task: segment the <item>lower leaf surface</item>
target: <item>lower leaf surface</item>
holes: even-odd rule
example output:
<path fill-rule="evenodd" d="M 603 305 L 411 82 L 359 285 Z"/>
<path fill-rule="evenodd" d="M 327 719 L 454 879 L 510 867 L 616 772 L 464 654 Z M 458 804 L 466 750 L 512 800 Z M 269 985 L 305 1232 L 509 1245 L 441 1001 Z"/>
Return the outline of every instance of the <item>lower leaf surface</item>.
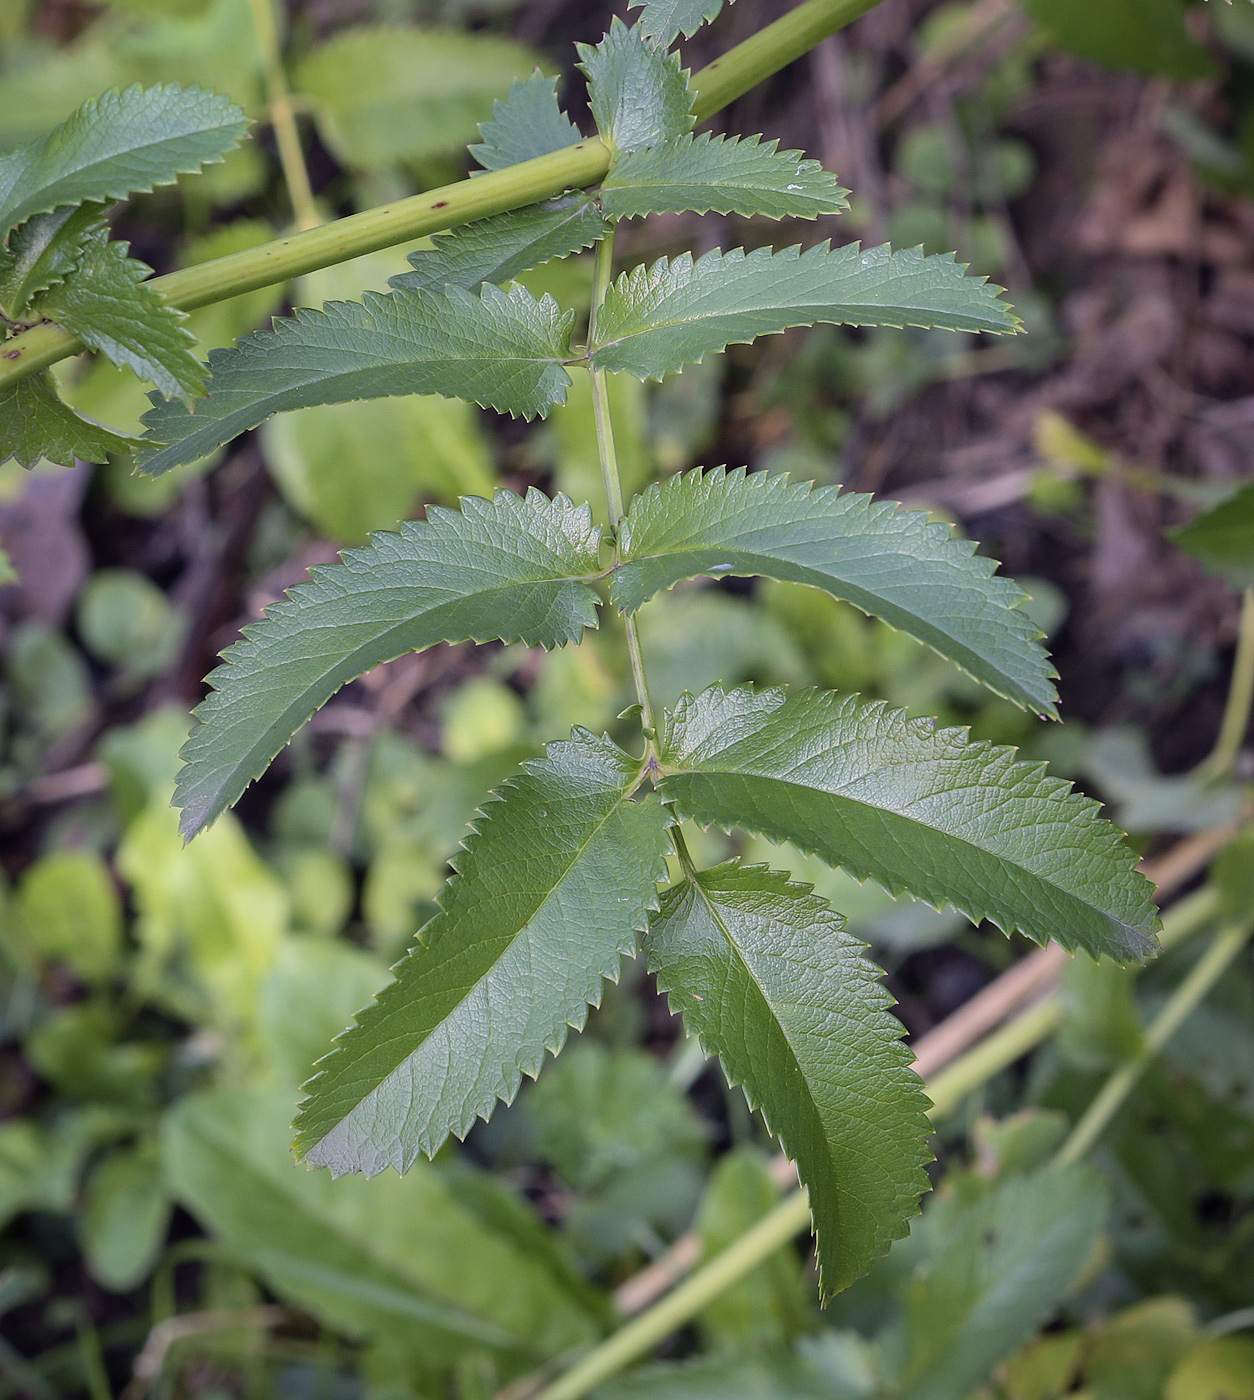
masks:
<path fill-rule="evenodd" d="M 892 1241 L 904 1235 L 928 1181 L 922 1168 L 929 1159 L 926 1101 L 877 970 L 863 955 L 864 946 L 845 930 L 843 920 L 809 889 L 766 867 L 741 867 L 733 862 L 668 889 L 648 937 L 649 962 L 662 988 L 707 1049 L 717 1052 L 731 1083 L 740 1084 L 796 1164 L 810 1195 L 823 1293 L 828 1296 L 851 1284 Z"/>
<path fill-rule="evenodd" d="M 570 1026 L 580 1026 L 644 928 L 665 868 L 666 818 L 656 798 L 629 799 L 640 765 L 609 741 L 578 730 L 571 740 L 557 743 L 489 803 L 441 898 L 441 910 L 421 934 L 420 942 L 396 968 L 396 978 L 321 1064 L 298 1116 L 296 1150 L 308 1164 L 329 1167 L 334 1175 L 408 1169 L 420 1153 L 433 1154 L 451 1133 L 463 1138 L 478 1116 L 488 1117 L 497 1099 L 512 1100 L 524 1074 L 536 1076 L 546 1055 L 561 1048 Z"/>

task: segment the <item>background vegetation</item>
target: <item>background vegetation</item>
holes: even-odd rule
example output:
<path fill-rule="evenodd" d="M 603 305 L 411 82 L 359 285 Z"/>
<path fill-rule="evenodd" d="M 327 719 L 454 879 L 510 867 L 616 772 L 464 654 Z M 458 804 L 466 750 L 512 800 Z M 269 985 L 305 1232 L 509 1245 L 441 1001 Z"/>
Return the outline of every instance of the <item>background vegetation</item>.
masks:
<path fill-rule="evenodd" d="M 792 852 L 750 842 L 747 853 L 814 880 L 882 959 L 938 1103 L 936 1190 L 911 1238 L 821 1314 L 804 1250 L 788 1244 L 706 1306 L 681 1307 L 604 1395 L 682 1398 L 859 1396 L 1231 1400 L 1254 1396 L 1254 963 L 1241 946 L 1254 915 L 1254 839 L 1240 833 L 1252 771 L 1239 704 L 1218 749 L 1247 577 L 1229 567 L 1212 576 L 1165 535 L 1254 474 L 1254 4 L 1052 0 L 890 1 L 733 106 L 725 122 L 818 155 L 854 191 L 852 214 L 796 237 L 850 236 L 958 252 L 1007 287 L 1032 332 L 1005 344 L 923 332 L 816 330 L 739 348 L 656 387 L 616 380 L 620 460 L 628 489 L 692 464 L 749 463 L 928 506 L 959 522 L 1031 590 L 1061 671 L 1065 724 L 1048 727 L 985 695 L 911 640 L 793 585 L 686 584 L 646 605 L 640 620 L 658 700 L 717 680 L 839 684 L 1018 745 L 1110 803 L 1162 880 L 1173 947 L 1144 973 L 1035 961 L 1035 1004 L 996 980 L 1028 947 L 827 872 Z M 287 1134 L 299 1083 L 423 921 L 468 817 L 500 776 L 574 723 L 608 727 L 631 698 L 614 649 L 442 648 L 380 668 L 328 705 L 238 809 L 184 849 L 168 804 L 178 745 L 214 654 L 311 565 L 434 502 L 537 481 L 594 502 L 600 494 L 591 408 L 577 383 L 569 406 L 532 428 L 436 398 L 348 404 L 282 416 L 221 458 L 153 480 L 109 468 L 0 468 L 4 685 L 0 812 L 7 882 L 0 921 L 0 1395 L 527 1397 L 758 1221 L 791 1184 L 760 1125 L 636 973 L 612 988 L 585 1035 L 507 1110 L 406 1177 L 339 1181 L 291 1168 Z M 11 0 L 0 12 L 0 148 L 33 139 L 108 86 L 180 80 L 231 94 L 258 121 L 254 140 L 209 173 L 124 206 L 114 227 L 160 273 L 461 176 L 465 145 L 515 74 L 568 66 L 571 41 L 599 39 L 611 9 L 570 0 L 300 0 L 283 17 L 282 49 L 261 0 Z M 203 349 L 226 343 L 281 308 L 382 287 L 406 263 L 403 248 L 192 313 Z M 133 376 L 86 360 L 56 371 L 74 405 L 128 432 L 147 403 Z M 715 245 L 718 225 L 673 215 L 619 240 L 629 260 Z M 766 0 L 742 0 L 684 48 L 694 68 L 775 16 Z M 936 1030 L 979 1029 L 961 1007 L 993 983 L 1009 1027 L 954 1064 Z M 586 297 L 591 269 L 576 259 L 525 279 Z M 692 832 L 702 860 L 718 859 L 726 838 Z M 1161 1033 L 1195 990 L 1204 1000 L 1169 1038 Z M 767 234 L 742 220 L 734 236 L 751 247 Z"/>

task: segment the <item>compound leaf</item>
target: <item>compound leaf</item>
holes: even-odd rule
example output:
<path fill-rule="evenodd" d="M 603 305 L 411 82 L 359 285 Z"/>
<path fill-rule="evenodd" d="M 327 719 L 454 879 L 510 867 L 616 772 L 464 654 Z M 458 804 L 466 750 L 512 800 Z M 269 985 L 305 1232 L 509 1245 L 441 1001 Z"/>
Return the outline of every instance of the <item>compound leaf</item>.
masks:
<path fill-rule="evenodd" d="M 614 574 L 613 597 L 618 607 L 633 613 L 648 598 L 681 579 L 703 573 L 763 576 L 811 585 L 844 600 L 923 641 L 996 692 L 1040 713 L 1055 715 L 1054 674 L 1036 628 L 1021 607 L 1027 596 L 1012 581 L 994 576 L 995 562 L 975 553 L 973 543 L 954 537 L 948 526 L 930 523 L 924 512 L 901 512 L 894 502 L 876 502 L 868 495 L 790 483 L 785 475 L 718 469 L 677 475 L 634 498 L 621 534 L 624 560 Z"/>
<path fill-rule="evenodd" d="M 802 253 L 800 248 L 713 251 L 694 262 L 690 254 L 634 268 L 611 285 L 597 319 L 598 341 L 590 347 L 591 367 L 658 379 L 732 343 L 744 342 L 791 327 L 822 322 L 853 325 L 916 326 L 999 333 L 1014 331 L 1019 323 L 997 289 L 983 278 L 969 277 L 951 255 L 925 256 L 920 248 L 894 252 L 886 245 L 864 252 L 856 242 L 833 251 L 826 242 Z"/>
<path fill-rule="evenodd" d="M 390 1165 L 404 1172 L 421 1153 L 433 1154 L 451 1133 L 463 1138 L 478 1116 L 488 1117 L 497 1100 L 512 1100 L 524 1075 L 537 1075 L 547 1053 L 559 1050 L 570 1026 L 579 1027 L 643 929 L 665 869 L 666 817 L 655 796 L 630 800 L 641 765 L 608 740 L 577 729 L 570 740 L 554 744 L 488 804 L 440 898 L 440 909 L 396 971 L 396 980 L 342 1037 L 311 1081 L 296 1124 L 296 1150 L 305 1162 L 345 1173 L 375 1174 Z"/>
<path fill-rule="evenodd" d="M 693 124 L 692 95 L 676 54 L 667 54 L 647 42 L 638 25 L 628 28 L 615 16 L 603 41 L 595 46 L 578 44 L 582 68 L 588 78 L 590 104 L 601 136 L 617 155 L 665 142 L 689 132 Z"/>
<path fill-rule="evenodd" d="M 478 295 L 450 287 L 442 296 L 408 289 L 389 294 L 365 293 L 362 302 L 332 302 L 317 310 L 302 310 L 268 330 L 245 337 L 230 349 L 210 352 L 209 397 L 191 411 L 175 401 L 157 399 L 144 419 L 152 449 L 140 461 L 141 470 L 152 476 L 201 457 L 278 412 L 314 405 L 396 395 L 431 393 L 466 399 L 528 419 L 563 401 L 570 379 L 564 367 L 573 317 L 547 295 L 539 300 L 518 284 L 503 290 L 485 284 Z"/>
<path fill-rule="evenodd" d="M 629 8 L 642 8 L 637 27 L 645 38 L 661 48 L 669 48 L 679 36 L 690 37 L 699 27 L 715 18 L 722 9 L 723 0 L 628 0 Z"/>
<path fill-rule="evenodd" d="M 906 1359 L 903 1391 L 914 1400 L 965 1400 L 986 1380 L 996 1364 L 1030 1338 L 1064 1303 L 1091 1263 L 1105 1223 L 1108 1195 L 1101 1175 L 1085 1164 L 1061 1169 L 1049 1167 L 1031 1175 L 1008 1177 L 974 1201 L 957 1193 L 937 1201 L 920 1221 L 919 1234 L 926 1255 L 904 1287 Z"/>
<path fill-rule="evenodd" d="M 846 192 L 818 161 L 805 159 L 798 150 L 778 151 L 778 141 L 763 142 L 759 137 L 736 138 L 703 133 L 695 137 L 689 135 L 621 155 L 602 185 L 601 198 L 605 216 L 615 220 L 665 212 L 732 213 L 780 219 L 790 217 L 809 218 L 846 211 Z"/>
<path fill-rule="evenodd" d="M 57 465 L 73 466 L 76 461 L 105 462 L 110 453 L 128 454 L 137 444 L 137 440 L 113 432 L 102 425 L 77 413 L 62 402 L 46 373 L 40 373 L 0 388 L 0 463 L 13 459 L 25 467 L 33 467 L 42 457 Z"/>
<path fill-rule="evenodd" d="M 598 572 L 599 532 L 587 508 L 531 490 L 525 498 L 501 489 L 492 501 L 467 496 L 459 512 L 431 506 L 426 522 L 405 522 L 397 534 L 380 534 L 367 546 L 346 551 L 340 563 L 319 569 L 247 629 L 209 678 L 212 691 L 198 707 L 175 792 L 175 803 L 183 809 L 181 829 L 188 838 L 233 803 L 305 721 L 342 686 L 385 660 L 441 642 L 499 640 L 551 647 L 578 639 L 585 627 L 596 625 L 596 594 L 586 578 Z"/>
<path fill-rule="evenodd" d="M 1254 484 L 1249 484 L 1225 501 L 1173 532 L 1172 537 L 1178 545 L 1201 562 L 1207 570 L 1224 578 L 1233 586 L 1239 588 L 1254 588 Z"/>
<path fill-rule="evenodd" d="M 827 1297 L 852 1283 L 905 1229 L 927 1184 L 927 1104 L 877 969 L 863 956 L 864 945 L 845 931 L 844 922 L 809 888 L 763 866 L 742 867 L 733 862 L 686 880 L 665 892 L 646 944 L 659 985 L 707 1049 L 718 1053 L 730 1082 L 741 1085 L 797 1167 L 809 1193 L 816 1234 L 822 1291 Z"/>
<path fill-rule="evenodd" d="M 1013 749 L 970 741 L 964 729 L 941 729 L 858 697 L 808 691 L 787 700 L 782 692 L 714 687 L 697 697 L 683 696 L 664 726 L 662 795 L 686 817 L 788 841 L 861 879 L 872 878 L 894 894 L 907 892 L 939 907 L 948 902 L 975 922 L 988 918 L 1004 931 L 1122 961 L 1140 960 L 1155 951 L 1157 922 L 1150 891 L 1118 829 L 1098 817 L 1098 804 L 1073 792 L 1070 784 L 1045 774 L 1044 765 L 1016 762 Z"/>
<path fill-rule="evenodd" d="M 435 236 L 433 249 L 413 252 L 408 257 L 414 271 L 391 277 L 390 286 L 440 293 L 451 285 L 471 292 L 483 283 L 502 284 L 549 260 L 577 252 L 599 240 L 607 226 L 595 200 L 580 192 L 467 224 L 451 232 Z"/>
<path fill-rule="evenodd" d="M 7 247 L 0 241 L 0 310 L 15 321 L 34 298 L 63 281 L 80 262 L 87 242 L 100 223 L 102 210 L 100 205 L 87 204 L 79 207 L 67 207 L 35 216 L 10 234 Z"/>
<path fill-rule="evenodd" d="M 127 244 L 110 240 L 104 227 L 95 229 L 82 243 L 79 265 L 62 277 L 59 284 L 39 300 L 38 309 L 49 318 L 57 321 L 86 345 L 156 384 L 162 393 L 190 398 L 204 389 L 203 367 L 192 352 L 196 337 L 182 324 L 183 314 L 170 307 L 145 280 L 151 270 L 146 264 L 127 256 Z"/>
<path fill-rule="evenodd" d="M 560 108 L 556 95 L 557 77 L 548 77 L 536 69 L 527 79 L 513 79 L 507 98 L 494 101 L 492 120 L 481 123 L 479 130 L 482 142 L 469 148 L 470 153 L 485 170 L 499 170 L 514 164 L 562 149 L 579 141 L 582 135 Z"/>
<path fill-rule="evenodd" d="M 17 226 L 32 216 L 65 205 L 111 201 L 164 184 L 222 158 L 241 141 L 248 124 L 242 110 L 224 98 L 198 88 L 168 85 L 145 89 L 138 86 L 112 91 L 89 101 L 46 136 L 0 159 L 0 232 Z"/>

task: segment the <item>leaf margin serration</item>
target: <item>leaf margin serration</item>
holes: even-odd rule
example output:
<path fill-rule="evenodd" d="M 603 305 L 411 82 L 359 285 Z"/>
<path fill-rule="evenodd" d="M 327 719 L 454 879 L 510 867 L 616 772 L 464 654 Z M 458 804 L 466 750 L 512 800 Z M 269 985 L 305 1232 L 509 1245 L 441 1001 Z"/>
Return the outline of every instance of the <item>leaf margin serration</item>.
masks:
<path fill-rule="evenodd" d="M 865 251 L 857 241 L 833 249 L 828 239 L 803 251 L 801 247 L 712 250 L 695 259 L 689 251 L 632 267 L 611 283 L 598 316 L 598 342 L 587 347 L 590 367 L 630 373 L 639 378 L 658 380 L 733 344 L 749 343 L 763 336 L 811 324 L 932 328 L 999 334 L 1019 332 L 1023 324 L 1009 303 L 1000 300 L 1002 289 L 984 276 L 971 276 L 952 253 L 926 255 L 921 247 L 893 250 L 887 243 Z M 795 264 L 799 272 L 807 261 L 812 267 L 845 271 L 843 264 L 856 261 L 859 268 L 899 275 L 902 270 L 933 269 L 936 277 L 953 279 L 948 291 L 960 286 L 973 292 L 983 315 L 959 308 L 882 308 L 871 302 L 829 302 L 830 314 L 813 314 L 818 302 L 711 310 L 703 316 L 673 316 L 671 320 L 657 319 L 661 308 L 682 306 L 685 294 L 708 278 L 714 292 L 746 291 L 760 272 L 776 273 Z M 628 354 L 632 339 L 727 317 L 765 315 L 773 312 L 777 320 L 751 330 L 720 332 L 707 344 L 639 357 Z M 639 319 L 652 306 L 656 325 Z M 943 316 L 965 323 L 945 326 Z"/>
<path fill-rule="evenodd" d="M 611 577 L 611 600 L 626 613 L 634 613 L 659 590 L 627 592 L 623 582 L 641 574 L 640 538 L 669 514 L 672 520 L 691 518 L 712 502 L 718 507 L 729 507 L 742 492 L 750 514 L 788 498 L 799 507 L 812 504 L 817 509 L 837 509 L 846 515 L 862 512 L 861 526 L 850 537 L 863 540 L 874 525 L 876 537 L 890 533 L 877 527 L 892 523 L 900 528 L 892 534 L 905 550 L 912 538 L 933 547 L 932 562 L 942 563 L 942 552 L 952 552 L 957 567 L 971 570 L 970 586 L 983 588 L 990 600 L 1004 608 L 1006 623 L 1024 649 L 1023 662 L 1035 661 L 1032 674 L 1018 677 L 1019 695 L 1011 694 L 1009 686 L 999 686 L 917 632 L 884 619 L 886 625 L 908 632 L 989 690 L 1036 714 L 1057 720 L 1056 671 L 1044 647 L 1031 648 L 1044 636 L 1021 607 L 1029 597 L 1015 581 L 997 572 L 997 562 L 977 552 L 977 543 L 953 533 L 953 526 L 931 521 L 925 511 L 907 510 L 894 500 L 877 500 L 869 493 L 847 491 L 838 486 L 792 481 L 788 474 L 722 467 L 692 468 L 649 485 L 633 498 L 621 528 L 621 558 Z M 820 583 L 793 579 L 842 598 L 869 616 L 882 615 Z M 669 589 L 695 572 L 680 573 L 662 588 Z M 763 568 L 757 576 L 787 578 Z M 734 568 L 720 573 L 751 578 L 752 573 L 738 574 Z M 716 551 L 717 544 L 702 547 Z"/>
<path fill-rule="evenodd" d="M 266 370 L 265 358 L 297 350 L 344 354 L 344 344 L 318 343 L 318 336 L 333 341 L 347 331 L 356 337 L 354 352 L 368 354 L 382 339 L 375 322 L 386 315 L 394 320 L 393 335 L 430 333 L 422 318 L 436 324 L 461 311 L 484 320 L 473 325 L 473 334 L 485 334 L 492 315 L 532 316 L 534 325 L 518 320 L 519 333 L 549 338 L 526 363 L 545 366 L 530 393 L 511 400 L 499 392 L 455 393 L 450 379 L 446 397 L 462 397 L 499 412 L 531 419 L 564 402 L 569 383 L 569 336 L 575 312 L 562 310 L 548 293 L 538 299 L 516 282 L 504 289 L 485 283 L 474 294 L 452 286 L 441 295 L 412 289 L 364 293 L 361 300 L 330 301 L 319 308 L 299 308 L 289 317 L 275 319 L 270 327 L 240 338 L 231 347 L 210 350 L 208 396 L 199 403 L 210 404 L 230 374 L 227 392 L 238 392 L 237 381 Z M 202 439 L 197 433 L 196 411 L 158 394 L 148 395 L 153 406 L 143 416 L 149 450 L 140 452 L 136 465 L 142 474 L 155 475 L 207 455 L 280 411 L 328 402 L 361 401 L 362 394 L 346 393 L 330 399 L 316 396 L 256 413 L 260 404 L 359 373 L 384 371 L 416 363 L 448 365 L 449 359 L 433 352 L 426 360 L 386 360 L 317 377 L 308 370 L 309 378 L 264 399 L 255 397 L 239 409 L 209 420 L 211 426 L 231 422 L 231 431 L 212 426 Z M 369 393 L 364 398 L 440 391 L 435 387 L 404 387 L 385 394 Z M 187 430 L 180 436 L 170 436 L 171 426 Z M 202 409 L 198 423 L 204 424 L 207 416 Z M 540 392 L 550 378 L 549 393 Z"/>
<path fill-rule="evenodd" d="M 891 1009 L 897 1002 L 882 983 L 883 972 L 868 955 L 867 945 L 849 931 L 845 919 L 809 885 L 765 864 L 744 864 L 735 858 L 681 879 L 662 893 L 661 906 L 650 925 L 645 944 L 649 965 L 674 1014 L 681 1015 L 691 1034 L 699 1017 L 692 1002 L 703 1005 L 713 994 L 684 993 L 669 985 L 670 977 L 657 962 L 655 929 L 667 918 L 667 896 L 680 900 L 685 885 L 708 905 L 723 908 L 702 883 L 710 878 L 739 876 L 746 882 L 745 893 L 754 892 L 749 880 L 761 880 L 755 891 L 763 896 L 781 896 L 794 901 L 797 915 L 809 910 L 815 940 L 835 935 L 843 939 L 836 957 L 844 975 L 855 975 L 867 997 L 866 1020 L 860 1027 L 873 1045 L 858 1047 L 862 1058 L 894 1059 L 894 1065 L 878 1065 L 872 1087 L 878 1092 L 892 1090 L 913 1103 L 898 1105 L 917 1129 L 917 1145 L 908 1183 L 900 1185 L 900 1194 L 915 1197 L 915 1206 L 890 1227 L 876 1222 L 871 1257 L 852 1271 L 840 1263 L 822 1225 L 832 1220 L 825 1203 L 815 1206 L 820 1187 L 792 1148 L 798 1137 L 784 1127 L 751 1080 L 752 1074 L 734 1069 L 724 1051 L 708 1043 L 701 1029 L 694 1029 L 704 1048 L 717 1054 L 729 1085 L 741 1087 L 751 1110 L 756 1110 L 781 1148 L 797 1165 L 799 1178 L 809 1191 L 811 1218 L 815 1228 L 820 1294 L 827 1299 L 851 1283 L 896 1240 L 909 1233 L 909 1221 L 918 1211 L 918 1200 L 929 1187 L 925 1168 L 933 1156 L 927 1145 L 930 1131 L 924 1082 L 912 1068 L 913 1057 L 903 1042 L 904 1028 Z M 774 1004 L 766 995 L 738 945 L 724 933 L 729 957 L 756 991 L 772 1020 L 779 1024 Z M 796 1056 L 792 1039 L 779 1030 L 790 1055 Z M 747 1044 L 742 1051 L 746 1065 L 757 1057 Z M 723 934 L 722 921 L 711 909 L 711 919 Z"/>
<path fill-rule="evenodd" d="M 219 780 L 211 796 L 191 800 L 204 784 L 199 767 L 214 739 L 219 721 L 236 724 L 236 682 L 245 666 L 244 678 L 267 671 L 263 653 L 270 657 L 285 628 L 298 635 L 307 609 L 337 595 L 336 584 L 346 570 L 378 571 L 383 547 L 417 549 L 419 541 L 430 543 L 432 533 L 466 531 L 492 512 L 502 516 L 511 512 L 522 538 L 535 538 L 536 517 L 552 512 L 554 523 L 563 513 L 574 526 L 583 526 L 583 540 L 571 546 L 574 560 L 582 549 L 586 571 L 567 580 L 584 584 L 584 613 L 558 630 L 545 631 L 537 624 L 506 638 L 547 649 L 578 641 L 585 628 L 598 626 L 597 596 L 590 583 L 599 567 L 600 532 L 587 505 L 576 507 L 563 493 L 551 498 L 532 486 L 523 496 L 500 487 L 491 501 L 475 496 L 462 497 L 459 509 L 431 506 L 424 521 L 406 521 L 397 532 L 377 532 L 367 544 L 344 550 L 337 562 L 313 567 L 307 580 L 295 585 L 243 629 L 240 638 L 224 651 L 218 665 L 207 675 L 208 692 L 193 711 L 192 728 L 178 755 L 183 762 L 176 778 L 173 805 L 181 809 L 180 830 L 187 841 L 229 807 L 261 775 L 294 734 L 330 696 L 318 702 L 275 746 L 267 736 L 276 727 L 273 720 L 263 735 L 234 766 L 231 779 Z M 501 629 L 484 627 L 480 633 L 442 640 L 480 642 L 501 640 Z M 385 658 L 373 656 L 366 670 Z"/>
<path fill-rule="evenodd" d="M 488 1119 L 499 1103 L 511 1104 L 526 1078 L 536 1078 L 549 1057 L 558 1055 L 572 1030 L 581 1031 L 591 1010 L 598 1008 L 607 982 L 617 982 L 623 958 L 634 950 L 658 906 L 660 884 L 666 878 L 669 820 L 654 792 L 637 802 L 633 798 L 644 766 L 609 738 L 576 725 L 569 738 L 546 744 L 544 756 L 524 761 L 518 770 L 484 798 L 449 863 L 451 872 L 437 896 L 438 913 L 417 933 L 415 942 L 392 968 L 393 978 L 337 1037 L 331 1050 L 314 1064 L 314 1072 L 301 1088 L 304 1094 L 294 1122 L 294 1154 L 306 1166 L 328 1166 L 334 1177 L 358 1173 L 371 1177 L 390 1167 L 402 1173 L 421 1155 L 432 1156 L 450 1135 L 462 1141 L 477 1121 Z M 534 1056 L 534 1065 L 515 1065 L 507 1083 L 480 1109 L 464 1105 L 456 1125 L 448 1128 L 438 1144 L 416 1146 L 405 1159 L 375 1157 L 369 1165 L 339 1165 L 326 1161 L 310 1161 L 313 1153 L 347 1115 L 315 1136 L 306 1136 L 315 1087 L 327 1075 L 329 1062 L 343 1063 L 344 1041 L 354 1034 L 370 1034 L 370 1028 L 386 1014 L 385 998 L 398 993 L 404 969 L 427 945 L 440 918 L 453 917 L 450 907 L 464 888 L 477 893 L 478 883 L 465 866 L 479 856 L 479 847 L 494 835 L 493 822 L 509 812 L 509 801 L 538 770 L 552 763 L 554 752 L 575 745 L 594 747 L 618 760 L 624 775 L 621 793 L 602 824 L 625 805 L 648 812 L 657 829 L 648 893 L 631 915 L 611 959 L 584 969 L 591 984 L 589 995 L 558 1024 Z M 380 1088 L 414 1052 L 406 1051 L 370 1091 Z M 573 861 L 561 878 L 568 877 Z"/>
<path fill-rule="evenodd" d="M 739 829 L 777 841 L 789 841 L 805 852 L 862 880 L 873 879 L 892 895 L 909 894 L 939 909 L 947 901 L 977 924 L 986 919 L 1007 933 L 1018 932 L 1042 945 L 1052 939 L 1069 951 L 1082 947 L 1094 960 L 1106 958 L 1123 963 L 1141 963 L 1158 951 L 1156 935 L 1162 925 L 1152 898 L 1153 884 L 1139 871 L 1137 858 L 1117 826 L 1100 816 L 1101 803 L 1076 790 L 1073 782 L 1048 774 L 1046 762 L 1020 760 L 1014 747 L 971 739 L 969 729 L 957 725 L 937 729 L 930 719 L 913 718 L 883 701 L 813 688 L 790 694 L 780 687 L 737 686 L 729 690 L 718 682 L 696 696 L 687 691 L 662 720 L 659 791 L 682 817 L 724 830 Z M 1080 827 L 1094 837 L 1087 851 L 1108 866 L 1108 888 L 1128 917 L 1089 905 L 1125 936 L 1121 947 L 1088 946 L 1058 928 L 1031 930 L 1019 919 L 998 917 L 995 894 L 971 899 L 951 891 L 939 896 L 903 877 L 864 868 L 824 852 L 801 831 L 776 822 L 747 819 L 743 811 L 715 817 L 697 810 L 673 780 L 703 774 L 690 755 L 687 768 L 676 747 L 676 730 L 701 715 L 703 701 L 708 715 L 719 700 L 734 702 L 722 724 L 727 747 L 755 734 L 788 707 L 789 743 L 799 740 L 798 712 L 812 706 L 838 710 L 857 721 L 883 725 L 890 739 L 936 746 L 937 756 L 975 759 L 985 764 L 975 785 L 982 794 L 1007 792 L 994 780 L 1010 771 L 1032 801 L 1072 805 L 1067 817 L 1071 834 Z M 1081 905 L 1084 901 L 1061 885 L 1058 890 Z M 832 715 L 822 717 L 831 733 Z M 1054 883 L 1029 871 L 1044 884 Z"/>

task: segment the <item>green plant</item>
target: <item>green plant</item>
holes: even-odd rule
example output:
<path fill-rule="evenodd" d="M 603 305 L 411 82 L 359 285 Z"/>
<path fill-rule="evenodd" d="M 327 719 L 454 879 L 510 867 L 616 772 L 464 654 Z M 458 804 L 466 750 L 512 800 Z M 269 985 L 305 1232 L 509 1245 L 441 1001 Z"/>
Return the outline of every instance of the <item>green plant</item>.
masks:
<path fill-rule="evenodd" d="M 926 1102 L 874 968 L 836 914 L 808 888 L 760 865 L 696 869 L 681 823 L 734 827 L 795 846 L 853 874 L 1038 940 L 1130 962 L 1152 953 L 1157 919 L 1131 853 L 1085 798 L 1001 749 L 845 694 L 710 688 L 658 714 L 650 695 L 635 615 L 651 597 L 696 574 L 758 576 L 806 585 L 847 601 L 926 643 L 991 690 L 1042 716 L 1056 713 L 1051 669 L 1019 590 L 946 528 L 859 495 L 736 470 L 685 473 L 624 502 L 616 464 L 608 375 L 658 379 L 731 344 L 817 322 L 1011 333 L 1018 323 L 998 291 L 945 256 L 852 246 L 687 255 L 614 275 L 614 226 L 623 219 L 688 210 L 807 219 L 841 212 L 845 193 L 817 163 L 754 138 L 693 136 L 694 94 L 670 44 L 718 6 L 646 3 L 641 25 L 615 23 L 600 45 L 580 47 L 599 139 L 580 139 L 543 75 L 514 83 L 473 152 L 490 174 L 470 183 L 457 213 L 488 213 L 417 253 L 390 293 L 303 311 L 210 357 L 209 395 L 188 407 L 172 396 L 153 400 L 139 462 L 152 475 L 195 460 L 282 410 L 418 392 L 458 397 L 529 419 L 563 402 L 573 373 L 589 374 L 609 529 L 567 498 L 500 491 L 378 537 L 294 590 L 225 655 L 186 747 L 175 798 L 189 839 L 237 800 L 304 722 L 344 684 L 387 659 L 440 642 L 501 640 L 551 648 L 576 643 L 607 606 L 624 639 L 637 692 L 635 743 L 576 730 L 504 784 L 482 812 L 430 921 L 384 991 L 320 1064 L 296 1123 L 299 1155 L 338 1174 L 407 1168 L 507 1100 L 583 1020 L 640 939 L 662 988 L 797 1161 L 815 1223 L 823 1292 L 838 1292 L 902 1235 L 926 1184 Z M 29 370 L 67 343 L 26 328 L 6 394 L 44 405 L 35 422 L 8 414 L 3 445 L 21 459 L 121 449 L 83 426 Z M 72 199 L 98 201 L 137 186 L 104 171 L 64 187 L 38 183 L 45 156 L 9 156 L 12 222 Z M 575 313 L 511 280 L 524 270 L 595 246 L 593 305 L 584 343 L 575 339 Z M 234 260 L 233 291 L 293 272 L 247 251 Z M 312 230 L 327 262 L 350 256 L 352 230 Z M 126 361 L 150 374 L 163 363 L 142 336 Z M 38 150 L 76 149 L 74 120 Z M 844 16 L 867 6 L 813 3 L 801 9 Z M 658 896 L 672 850 L 676 877 Z M 147 182 L 175 173 L 171 158 Z"/>

